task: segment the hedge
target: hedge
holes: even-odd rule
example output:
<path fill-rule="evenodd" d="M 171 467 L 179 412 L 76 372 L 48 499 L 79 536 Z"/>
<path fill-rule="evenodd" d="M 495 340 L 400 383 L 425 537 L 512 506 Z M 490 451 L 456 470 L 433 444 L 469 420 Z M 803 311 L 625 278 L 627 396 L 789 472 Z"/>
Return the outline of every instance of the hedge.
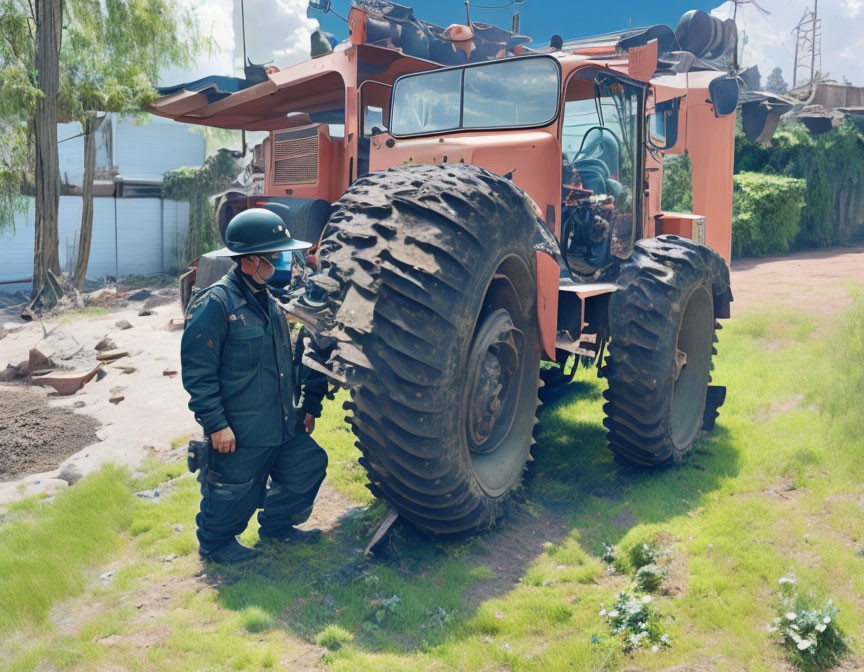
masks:
<path fill-rule="evenodd" d="M 733 255 L 738 256 L 761 255 L 788 251 L 799 232 L 799 225 L 807 191 L 807 182 L 802 179 L 750 172 L 745 172 L 734 175 L 732 238 Z"/>

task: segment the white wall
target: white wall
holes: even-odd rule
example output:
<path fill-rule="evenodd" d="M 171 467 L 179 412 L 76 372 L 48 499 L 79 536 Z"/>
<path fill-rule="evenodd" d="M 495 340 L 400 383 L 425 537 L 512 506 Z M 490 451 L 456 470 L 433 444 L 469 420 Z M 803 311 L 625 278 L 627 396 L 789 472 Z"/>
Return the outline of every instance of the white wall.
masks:
<path fill-rule="evenodd" d="M 94 201 L 93 231 L 87 277 L 94 280 L 108 276 L 147 275 L 163 273 L 178 274 L 188 226 L 189 203 L 163 200 L 157 198 L 117 199 L 110 197 L 96 197 Z M 33 199 L 29 198 L 27 214 L 16 215 L 14 234 L 10 231 L 0 234 L 0 281 L 26 278 L 32 275 L 33 265 L 34 225 Z M 59 235 L 59 256 L 61 269 L 71 271 L 76 260 L 81 211 L 81 198 L 76 196 L 62 196 L 60 200 L 58 231 Z M 0 285 L 0 291 L 11 292 L 30 289 L 28 284 Z"/>

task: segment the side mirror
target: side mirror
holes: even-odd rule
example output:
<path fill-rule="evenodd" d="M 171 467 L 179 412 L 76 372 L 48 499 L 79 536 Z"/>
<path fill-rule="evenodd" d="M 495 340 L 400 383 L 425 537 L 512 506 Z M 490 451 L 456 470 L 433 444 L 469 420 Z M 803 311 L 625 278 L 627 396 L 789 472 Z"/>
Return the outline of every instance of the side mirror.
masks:
<path fill-rule="evenodd" d="M 679 99 L 675 98 L 655 105 L 655 112 L 648 117 L 648 142 L 654 149 L 663 150 L 674 147 L 678 140 L 679 112 Z"/>
<path fill-rule="evenodd" d="M 722 77 L 713 80 L 709 85 L 709 91 L 710 99 L 714 107 L 716 117 L 724 117 L 730 115 L 736 110 L 739 99 L 739 89 L 737 79 L 730 77 Z"/>

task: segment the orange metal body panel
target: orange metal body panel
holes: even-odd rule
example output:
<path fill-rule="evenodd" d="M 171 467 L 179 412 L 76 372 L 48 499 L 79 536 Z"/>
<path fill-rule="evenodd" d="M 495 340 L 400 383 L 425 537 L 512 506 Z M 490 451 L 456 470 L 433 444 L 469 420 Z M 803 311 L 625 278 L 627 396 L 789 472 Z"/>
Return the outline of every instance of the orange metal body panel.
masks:
<path fill-rule="evenodd" d="M 561 151 L 559 142 L 553 133 L 558 124 L 553 124 L 551 128 L 490 133 L 464 132 L 435 137 L 396 140 L 385 134 L 376 136 L 372 139 L 370 154 L 370 168 L 374 171 L 408 163 L 425 164 L 448 163 L 463 163 L 480 166 L 500 175 L 513 171 L 512 181 L 529 194 L 544 214 L 550 206 L 556 212 L 555 221 L 549 223 L 557 237 L 561 196 L 560 177 Z M 557 178 L 550 174 L 550 166 L 557 166 Z M 390 138 L 394 141 L 393 147 L 387 147 Z"/>
<path fill-rule="evenodd" d="M 555 360 L 555 349 L 557 329 L 557 318 L 559 289 L 560 267 L 557 261 L 550 255 L 541 251 L 535 252 L 536 262 L 537 298 L 537 313 L 541 344 L 546 355 L 551 359 Z"/>
<path fill-rule="evenodd" d="M 363 45 L 366 14 L 356 8 L 351 11 L 353 45 L 270 74 L 266 81 L 209 104 L 203 94 L 184 91 L 158 100 L 153 113 L 185 122 L 228 128 L 277 131 L 291 125 L 285 115 L 344 107 L 345 138 L 331 140 L 324 130 L 320 136 L 319 174 L 316 183 L 276 186 L 268 176 L 266 195 L 324 198 L 334 202 L 356 178 L 360 121 L 359 85 L 370 80 L 390 86 L 401 74 L 437 69 L 440 65 L 403 55 L 400 51 Z M 566 89 L 574 73 L 588 67 L 606 69 L 647 83 L 646 115 L 652 112 L 656 103 L 678 98 L 679 102 L 678 142 L 661 154 L 689 154 L 692 167 L 693 216 L 661 212 L 662 158 L 646 152 L 641 230 L 643 238 L 673 232 L 693 237 L 694 220 L 704 217 L 705 242 L 729 260 L 731 249 L 732 183 L 735 115 L 717 119 L 709 99 L 708 85 L 720 72 L 696 72 L 653 77 L 657 45 L 650 43 L 624 54 L 615 52 L 615 44 L 602 42 L 567 53 L 555 53 Z M 470 131 L 419 138 L 397 139 L 382 133 L 370 139 L 369 164 L 372 171 L 408 163 L 464 163 L 479 166 L 501 175 L 512 174 L 512 180 L 534 200 L 555 235 L 560 236 L 561 204 L 561 141 L 564 95 L 558 119 L 544 128 Z M 549 254 L 537 253 L 538 319 L 544 353 L 554 359 L 558 300 L 559 266 Z M 375 74 L 361 80 L 361 60 Z M 265 165 L 271 170 L 271 156 L 267 152 Z"/>

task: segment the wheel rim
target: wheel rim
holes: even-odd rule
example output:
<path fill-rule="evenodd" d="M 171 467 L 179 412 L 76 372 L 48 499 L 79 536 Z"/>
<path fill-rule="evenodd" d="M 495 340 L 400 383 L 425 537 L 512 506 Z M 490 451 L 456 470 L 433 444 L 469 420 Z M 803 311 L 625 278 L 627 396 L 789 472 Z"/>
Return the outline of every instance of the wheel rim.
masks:
<path fill-rule="evenodd" d="M 510 276 L 499 269 L 488 289 L 474 332 L 465 365 L 465 380 L 462 421 L 466 452 L 477 483 L 488 496 L 496 497 L 505 494 L 520 477 L 529 455 L 537 402 L 537 378 L 539 371 L 539 359 L 534 332 L 536 326 L 526 316 Z"/>
<path fill-rule="evenodd" d="M 524 343 L 524 335 L 515 327 L 508 310 L 501 308 L 486 316 L 479 328 L 468 361 L 469 380 L 467 406 L 467 431 L 469 450 L 476 454 L 486 454 L 496 451 L 512 425 L 513 414 L 519 395 L 520 354 Z"/>
<path fill-rule="evenodd" d="M 710 376 L 710 366 L 713 343 L 713 304 L 711 295 L 701 286 L 692 292 L 687 302 L 678 331 L 673 359 L 673 393 L 670 429 L 673 443 L 680 450 L 687 450 L 702 426 L 707 388 Z"/>

